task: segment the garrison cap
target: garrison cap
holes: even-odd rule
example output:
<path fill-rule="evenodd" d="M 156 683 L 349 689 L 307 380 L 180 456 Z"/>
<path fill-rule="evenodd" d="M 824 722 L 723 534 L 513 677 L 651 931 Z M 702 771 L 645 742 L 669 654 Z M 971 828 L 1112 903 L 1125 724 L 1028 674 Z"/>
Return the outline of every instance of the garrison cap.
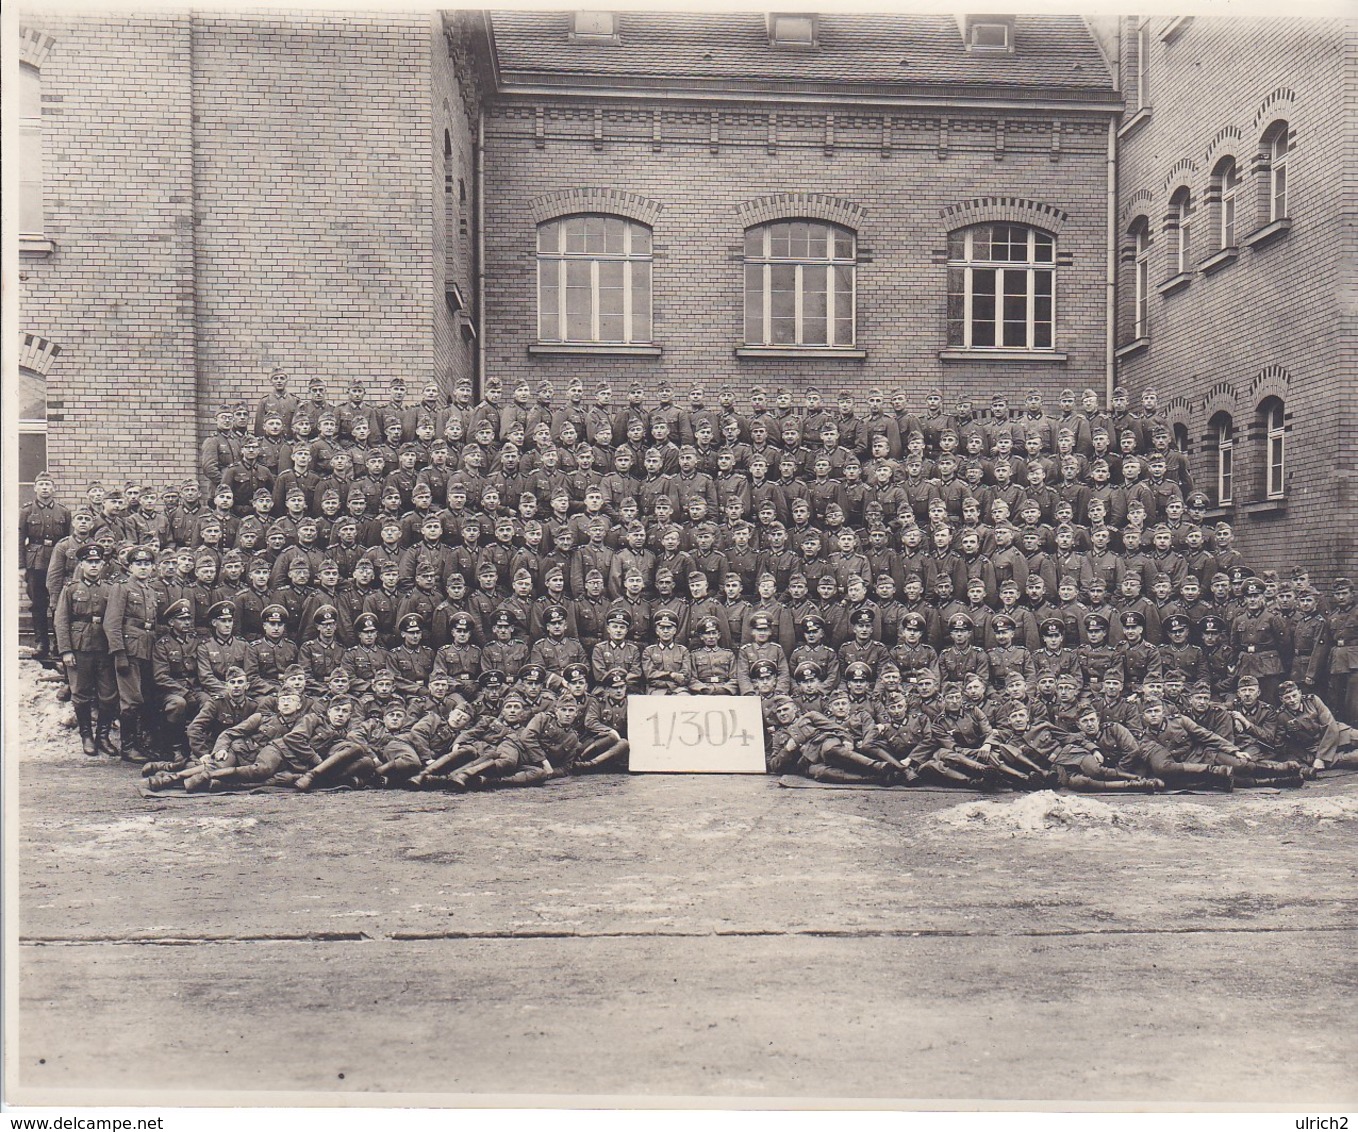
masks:
<path fill-rule="evenodd" d="M 1239 677 L 1236 682 L 1237 689 L 1249 686 L 1257 688 L 1260 686 L 1257 677 L 1249 674 L 1246 674 Z"/>

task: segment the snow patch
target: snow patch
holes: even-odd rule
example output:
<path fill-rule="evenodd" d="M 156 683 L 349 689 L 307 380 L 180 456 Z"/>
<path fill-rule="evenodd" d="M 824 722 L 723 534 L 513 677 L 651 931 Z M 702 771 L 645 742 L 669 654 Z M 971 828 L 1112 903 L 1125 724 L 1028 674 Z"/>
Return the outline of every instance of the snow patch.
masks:
<path fill-rule="evenodd" d="M 75 718 L 73 706 L 57 699 L 57 689 L 64 683 L 61 677 L 33 662 L 22 662 L 10 667 L 9 691 L 18 709 L 15 715 L 17 725 L 12 735 L 12 746 L 22 761 L 84 761 L 79 741 L 74 734 Z"/>
<path fill-rule="evenodd" d="M 1127 815 L 1105 802 L 1076 795 L 1061 795 L 1048 789 L 1010 800 L 978 800 L 951 807 L 938 813 L 935 820 L 953 827 L 981 828 L 1014 834 L 1025 834 L 1130 828 L 1134 824 Z"/>

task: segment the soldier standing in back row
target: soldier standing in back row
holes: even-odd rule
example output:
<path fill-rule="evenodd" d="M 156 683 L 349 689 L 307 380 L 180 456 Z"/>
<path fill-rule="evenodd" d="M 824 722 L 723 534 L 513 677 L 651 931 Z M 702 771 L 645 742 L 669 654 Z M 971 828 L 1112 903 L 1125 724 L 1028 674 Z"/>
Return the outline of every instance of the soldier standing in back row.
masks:
<path fill-rule="evenodd" d="M 1358 605 L 1355 605 L 1353 583 L 1347 578 L 1339 578 L 1334 582 L 1332 590 L 1334 602 L 1328 616 L 1330 696 L 1335 716 L 1342 722 L 1358 727 Z"/>

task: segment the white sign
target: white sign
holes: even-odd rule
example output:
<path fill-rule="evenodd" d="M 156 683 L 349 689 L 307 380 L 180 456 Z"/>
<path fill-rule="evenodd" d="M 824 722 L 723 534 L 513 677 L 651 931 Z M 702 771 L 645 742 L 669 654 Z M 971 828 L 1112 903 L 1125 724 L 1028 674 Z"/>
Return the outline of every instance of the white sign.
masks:
<path fill-rule="evenodd" d="M 629 771 L 648 773 L 765 773 L 764 738 L 759 697 L 705 696 L 628 696 L 628 739 L 630 746 Z"/>

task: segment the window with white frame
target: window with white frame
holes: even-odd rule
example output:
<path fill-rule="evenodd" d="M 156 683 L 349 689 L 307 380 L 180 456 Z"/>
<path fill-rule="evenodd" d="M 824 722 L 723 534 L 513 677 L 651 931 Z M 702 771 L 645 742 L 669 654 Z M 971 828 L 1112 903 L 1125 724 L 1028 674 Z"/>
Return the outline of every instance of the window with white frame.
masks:
<path fill-rule="evenodd" d="M 1219 164 L 1217 176 L 1221 194 L 1220 215 L 1220 248 L 1224 249 L 1236 247 L 1236 223 L 1239 198 L 1240 177 L 1237 164 L 1234 159 L 1228 158 Z"/>
<path fill-rule="evenodd" d="M 1216 497 L 1218 506 L 1227 506 L 1233 502 L 1234 458 L 1234 439 L 1233 422 L 1230 415 L 1223 412 L 1215 415 L 1209 423 L 1215 454 L 1217 491 Z"/>
<path fill-rule="evenodd" d="M 545 343 L 614 345 L 649 344 L 652 338 L 652 232 L 648 226 L 617 215 L 575 215 L 542 222 L 537 229 L 539 340 Z"/>
<path fill-rule="evenodd" d="M 1145 217 L 1140 217 L 1132 224 L 1132 234 L 1134 242 L 1134 282 L 1133 339 L 1140 339 L 1147 336 L 1150 281 L 1150 252 L 1149 223 Z"/>
<path fill-rule="evenodd" d="M 1269 218 L 1270 222 L 1286 218 L 1288 214 L 1288 172 L 1289 138 L 1288 123 L 1280 122 L 1272 127 L 1268 144 L 1269 158 Z"/>
<path fill-rule="evenodd" d="M 1049 350 L 1054 348 L 1055 240 L 1051 234 L 1028 225 L 998 223 L 977 225 L 948 234 L 947 334 L 949 346 L 967 349 Z"/>
<path fill-rule="evenodd" d="M 32 486 L 37 474 L 47 467 L 47 421 L 46 380 L 41 374 L 20 366 L 18 390 L 18 474 L 21 502 L 32 498 Z"/>
<path fill-rule="evenodd" d="M 1260 419 L 1264 440 L 1264 486 L 1266 499 L 1281 499 L 1285 494 L 1285 427 L 1284 406 L 1281 399 L 1271 396 L 1260 405 Z"/>
<path fill-rule="evenodd" d="M 770 46 L 783 48 L 806 49 L 814 48 L 817 44 L 817 22 L 815 14 L 807 13 L 771 13 L 767 19 Z"/>
<path fill-rule="evenodd" d="M 744 255 L 745 289 L 745 341 L 746 345 L 828 348 L 852 348 L 855 338 L 856 233 L 847 227 L 814 220 L 782 220 L 746 229 Z"/>
<path fill-rule="evenodd" d="M 970 25 L 970 37 L 969 46 L 974 49 L 991 50 L 1009 50 L 1011 45 L 1010 40 L 1011 26 L 1006 22 L 975 20 Z"/>
<path fill-rule="evenodd" d="M 21 64 L 19 75 L 19 144 L 17 153 L 19 169 L 19 210 L 20 234 L 26 236 L 41 236 L 44 228 L 43 201 L 44 181 L 41 100 L 41 78 L 38 69 L 28 64 Z"/>
<path fill-rule="evenodd" d="M 1176 190 L 1171 199 L 1171 215 L 1175 230 L 1174 233 L 1172 273 L 1178 275 L 1187 273 L 1190 269 L 1191 260 L 1190 253 L 1190 224 L 1192 203 L 1190 190 L 1185 185 Z"/>

